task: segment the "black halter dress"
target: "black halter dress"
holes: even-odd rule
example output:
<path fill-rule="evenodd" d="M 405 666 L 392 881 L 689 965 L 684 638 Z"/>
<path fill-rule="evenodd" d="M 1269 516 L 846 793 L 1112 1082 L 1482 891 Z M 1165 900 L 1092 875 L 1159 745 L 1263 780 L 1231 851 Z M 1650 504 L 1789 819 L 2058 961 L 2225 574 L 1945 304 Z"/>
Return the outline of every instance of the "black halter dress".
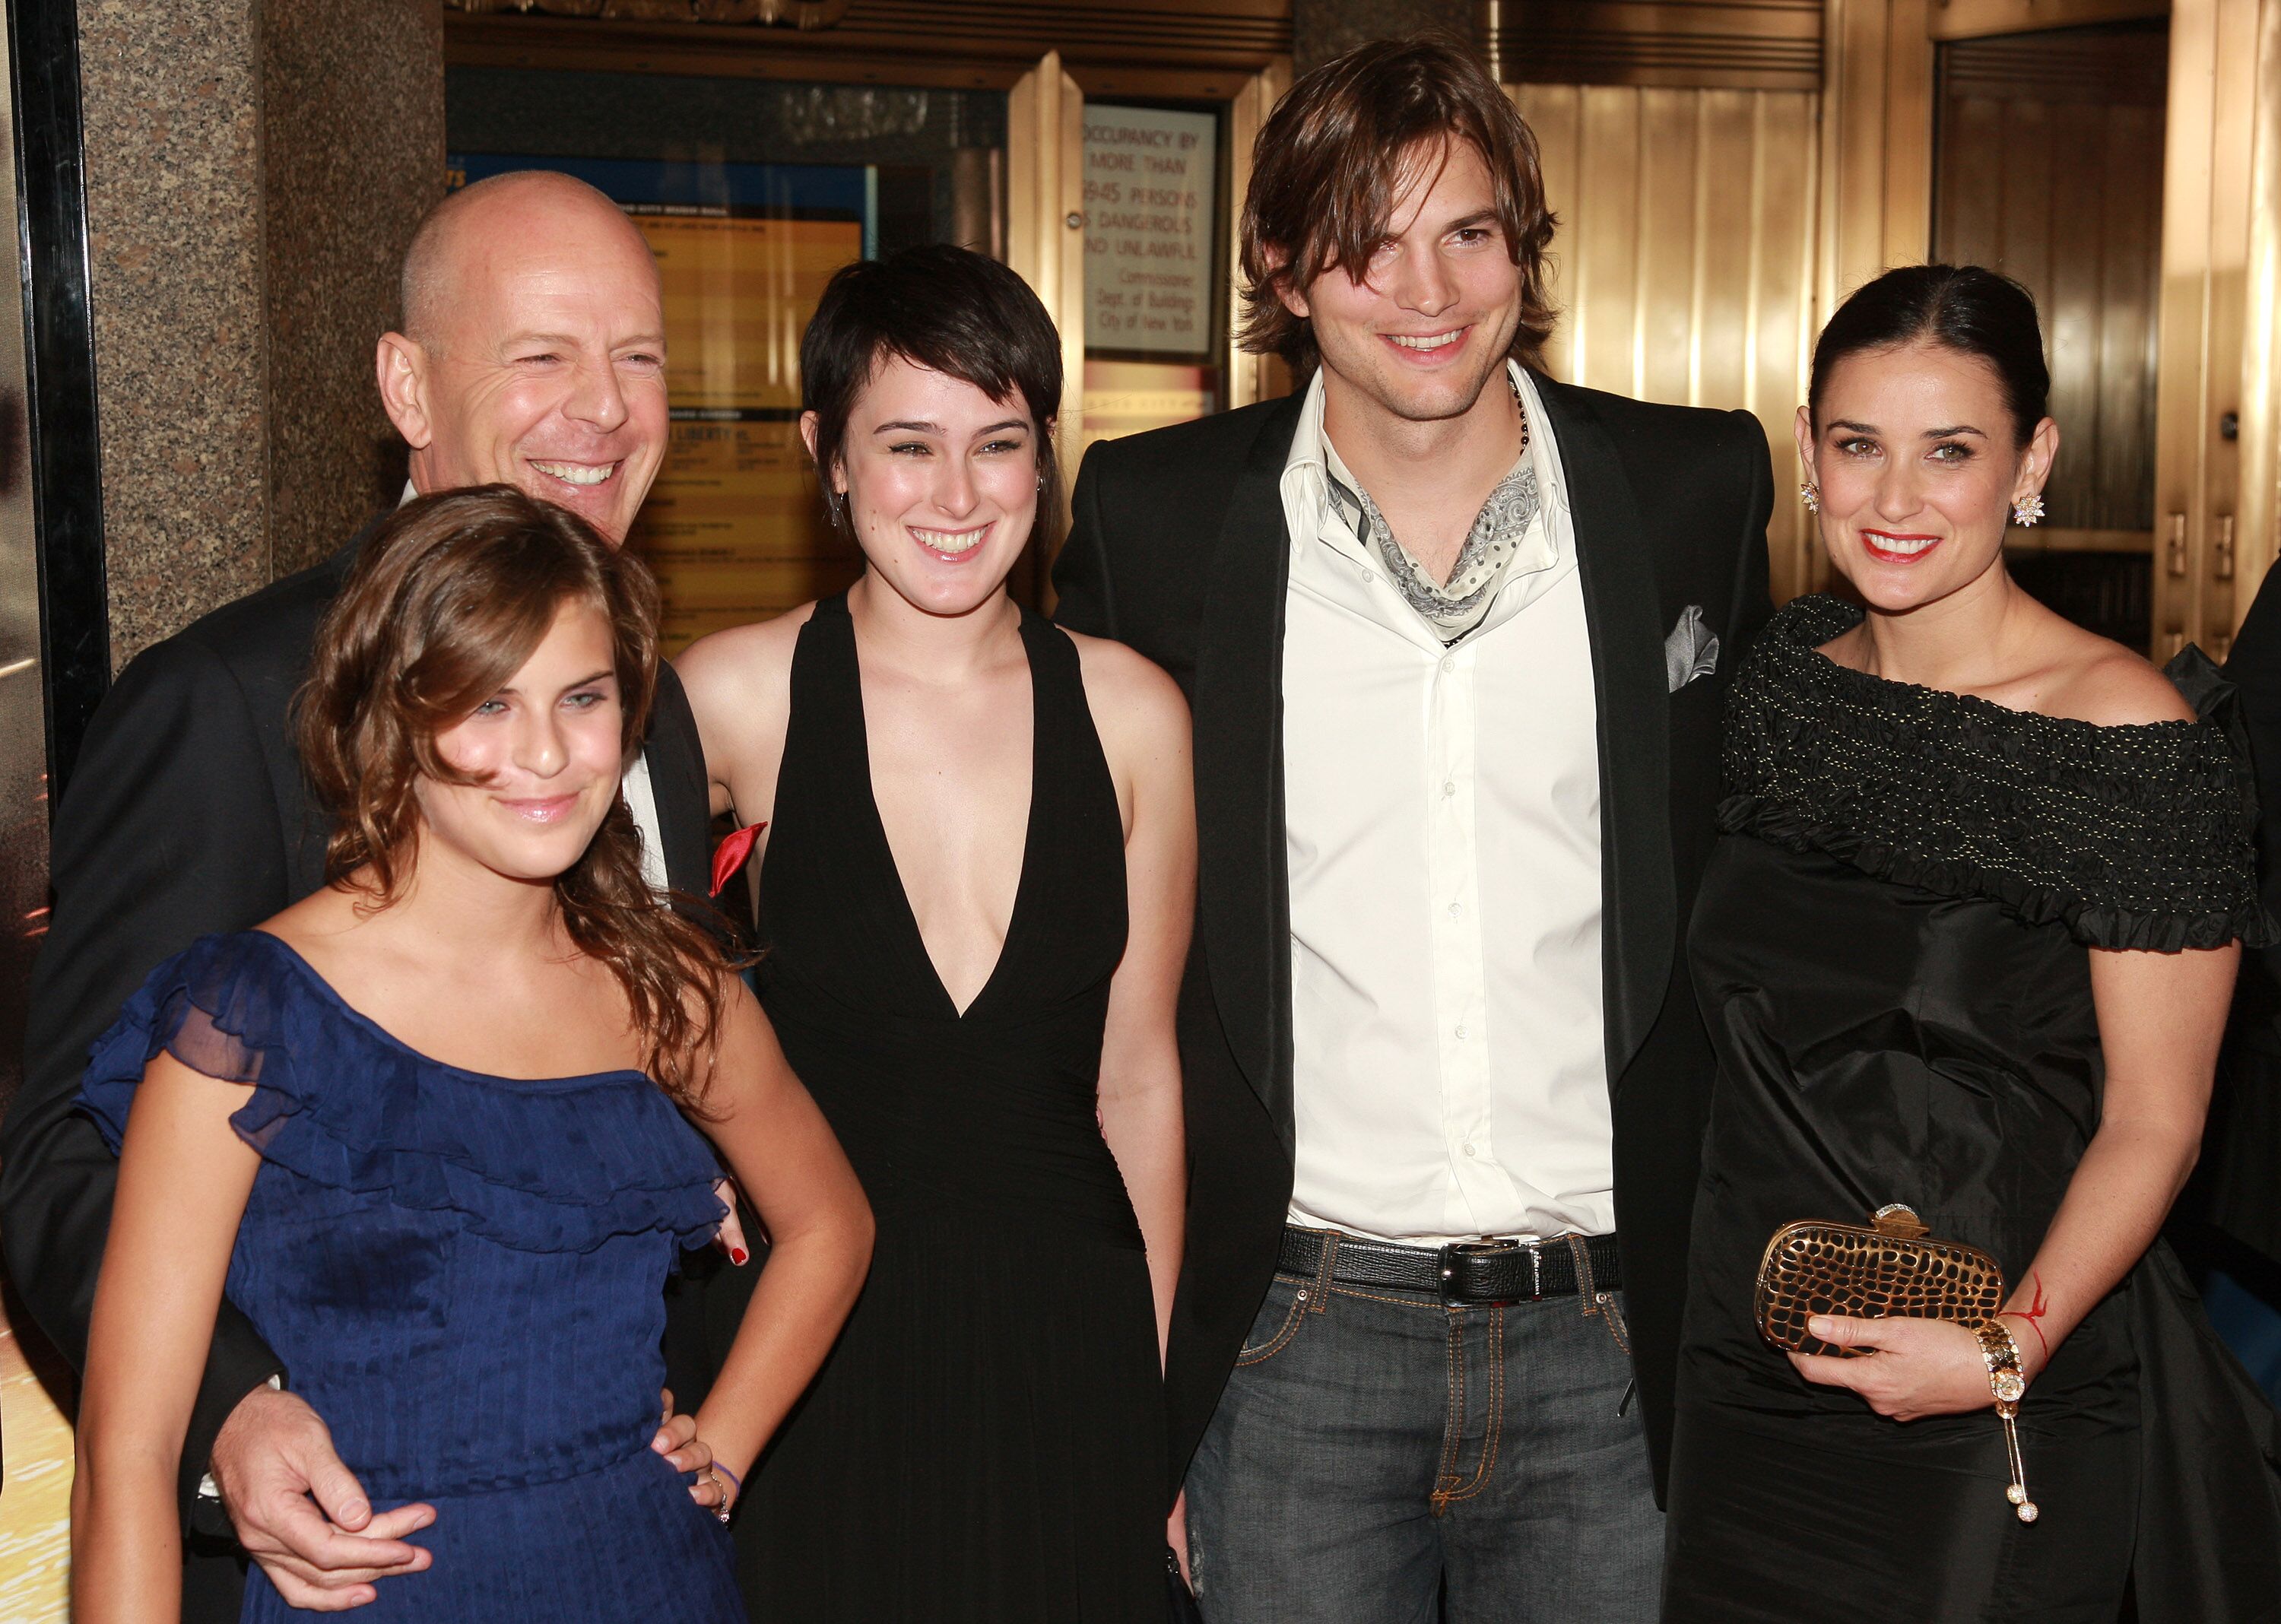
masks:
<path fill-rule="evenodd" d="M 785 748 L 759 889 L 762 999 L 792 1064 L 831 1123 L 865 1187 L 878 1222 L 874 1260 L 862 1296 L 820 1376 L 764 1458 L 738 1513 L 740 1578 L 757 1619 L 788 1623 L 1117 1624 L 1164 1618 L 1164 1423 L 1152 1299 L 1140 1230 L 1095 1112 L 1105 1011 L 1128 929 L 1121 816 L 1070 638 L 1025 610 L 1034 722 L 1033 776 L 1024 863 L 1001 958 L 963 1017 L 932 969 L 872 798 L 857 646 L 844 598 L 822 601 L 796 644 Z"/>
<path fill-rule="evenodd" d="M 1767 628 L 1729 695 L 1721 829 L 1692 917 L 1689 958 L 1720 1063 L 1695 1220 L 1670 1487 L 1666 1616 L 1677 1624 L 1837 1616 L 1879 1624 L 1991 1620 L 2112 1623 L 2134 1582 L 2141 1620 L 2215 1623 L 2281 1616 L 2281 1507 L 2274 1473 L 2275 1412 L 2212 1334 L 2168 1249 L 2160 1244 L 2058 1349 L 2022 1403 L 2019 1432 L 2037 1522 L 2013 1515 L 2000 1427 L 1991 1411 L 1894 1423 L 1844 1388 L 1807 1384 L 1756 1332 L 1752 1286 L 1767 1240 L 1783 1223 L 1813 1218 L 1861 1224 L 1883 1203 L 1907 1203 L 1938 1236 L 1983 1248 L 2022 1283 L 2100 1117 L 2104 1076 L 2088 948 L 2173 951 L 2270 938 L 2254 885 L 2246 769 L 2211 721 L 2102 728 L 1846 670 L 1817 652 L 1862 612 L 1822 596 L 1793 601 Z M 2214 705 L 2223 686 L 2190 660 L 2173 672 Z"/>

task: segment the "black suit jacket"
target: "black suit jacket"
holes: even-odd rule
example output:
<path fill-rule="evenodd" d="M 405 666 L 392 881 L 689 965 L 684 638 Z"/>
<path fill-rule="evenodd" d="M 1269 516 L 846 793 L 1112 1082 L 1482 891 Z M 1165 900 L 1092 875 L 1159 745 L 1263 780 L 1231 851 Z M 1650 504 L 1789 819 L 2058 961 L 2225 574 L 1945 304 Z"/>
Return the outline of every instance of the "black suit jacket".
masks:
<path fill-rule="evenodd" d="M 2275 1199 L 2274 1170 L 2281 1164 L 2281 947 L 2245 950 L 2201 1157 L 2180 1212 L 2213 1223 L 2234 1240 L 2281 1265 L 2281 1200 Z M 2281 564 L 2269 570 L 2231 648 L 2223 674 L 2235 688 L 2238 714 L 2254 766 L 2259 808 L 2257 839 L 2262 900 L 2267 909 L 2281 917 Z"/>
<path fill-rule="evenodd" d="M 1179 1006 L 1191 1172 L 1186 1264 L 1176 1304 L 1167 1377 L 1175 1473 L 1185 1470 L 1272 1275 L 1293 1180 L 1293 1049 L 1280 720 L 1281 646 L 1290 548 L 1280 490 L 1302 402 L 1295 397 L 1094 446 L 1077 481 L 1074 527 L 1054 572 L 1063 624 L 1130 644 L 1175 676 L 1193 707 L 1200 851 L 1199 914 Z M 1721 708 L 1729 672 L 1768 612 L 1765 533 L 1773 496 L 1767 438 L 1751 415 L 1644 404 L 1535 378 L 1568 484 L 1593 653 L 1602 776 L 1605 1039 L 1613 1109 L 1615 1195 L 1634 1353 L 1659 1486 L 1666 1464 L 1689 1222 L 1714 1063 L 1687 977 L 1682 936 L 1714 831 Z M 1668 692 L 1664 640 L 1687 607 L 1697 606 L 1722 646 L 1714 673 Z"/>
<path fill-rule="evenodd" d="M 250 928 L 321 885 L 328 822 L 310 799 L 291 739 L 289 703 L 305 677 L 317 623 L 344 581 L 363 536 L 321 563 L 222 607 L 135 657 L 100 706 L 51 828 L 52 917 L 34 971 L 23 1083 L 0 1130 L 0 1231 L 12 1278 L 35 1319 L 76 1367 L 83 1365 L 94 1292 L 115 1187 L 116 1162 L 91 1122 L 71 1109 L 91 1046 L 155 965 L 204 934 Z M 708 869 L 704 770 L 693 719 L 676 677 L 663 667 L 647 746 L 669 877 L 677 886 L 702 895 Z M 249 1391 L 284 1368 L 242 1314 L 224 1301 L 184 1452 L 182 1489 L 187 1518 L 221 1421 Z"/>

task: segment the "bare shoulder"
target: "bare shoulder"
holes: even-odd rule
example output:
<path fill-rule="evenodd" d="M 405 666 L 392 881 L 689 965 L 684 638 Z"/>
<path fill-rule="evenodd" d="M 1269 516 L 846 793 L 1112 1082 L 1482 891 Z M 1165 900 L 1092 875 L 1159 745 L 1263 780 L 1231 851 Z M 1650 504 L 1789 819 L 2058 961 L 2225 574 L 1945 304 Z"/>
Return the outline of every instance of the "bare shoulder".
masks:
<path fill-rule="evenodd" d="M 2045 692 L 2042 709 L 2052 715 L 2104 726 L 2127 726 L 2195 720 L 2195 712 L 2169 677 L 2143 657 L 2122 646 L 2073 628 L 2076 636 Z"/>
<path fill-rule="evenodd" d="M 698 639 L 672 661 L 676 670 L 694 698 L 700 692 L 710 697 L 776 686 L 788 673 L 800 630 L 813 615 L 816 605 L 810 601 L 769 619 L 718 631 Z"/>
<path fill-rule="evenodd" d="M 256 925 L 255 930 L 280 940 L 305 959 L 315 963 L 328 957 L 344 939 L 353 936 L 369 915 L 358 907 L 366 895 L 338 885 L 326 885 Z"/>
<path fill-rule="evenodd" d="M 1063 630 L 1077 647 L 1089 705 L 1101 726 L 1114 724 L 1143 734 L 1172 731 L 1185 739 L 1188 727 L 1188 712 L 1185 696 L 1171 677 L 1147 657 L 1117 641 Z"/>

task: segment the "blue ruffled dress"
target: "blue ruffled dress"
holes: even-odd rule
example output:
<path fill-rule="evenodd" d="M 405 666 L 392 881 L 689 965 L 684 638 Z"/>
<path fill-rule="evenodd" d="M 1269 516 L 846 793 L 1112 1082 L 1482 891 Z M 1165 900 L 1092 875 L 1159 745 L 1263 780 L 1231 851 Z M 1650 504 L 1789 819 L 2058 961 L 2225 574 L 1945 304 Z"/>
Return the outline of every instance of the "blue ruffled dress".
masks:
<path fill-rule="evenodd" d="M 263 1157 L 237 1237 L 225 1288 L 279 1357 L 377 1508 L 425 1499 L 437 1517 L 415 1540 L 436 1553 L 429 1571 L 382 1581 L 360 1618 L 436 1624 L 612 1624 L 652 1616 L 687 1624 L 744 1624 L 728 1535 L 650 1445 L 659 1418 L 663 1282 L 682 1246 L 703 1243 L 721 1219 L 713 1155 L 655 1083 L 637 1071 L 540 1080 L 499 1079 L 439 1063 L 410 1049 L 357 1012 L 277 937 L 247 932 L 205 938 L 157 969 L 95 1048 L 79 1101 L 116 1148 L 146 1063 L 163 1050 L 204 1075 L 255 1086 L 232 1125 Z M 244 1620 L 300 1619 L 255 1567 L 248 1583 Z"/>

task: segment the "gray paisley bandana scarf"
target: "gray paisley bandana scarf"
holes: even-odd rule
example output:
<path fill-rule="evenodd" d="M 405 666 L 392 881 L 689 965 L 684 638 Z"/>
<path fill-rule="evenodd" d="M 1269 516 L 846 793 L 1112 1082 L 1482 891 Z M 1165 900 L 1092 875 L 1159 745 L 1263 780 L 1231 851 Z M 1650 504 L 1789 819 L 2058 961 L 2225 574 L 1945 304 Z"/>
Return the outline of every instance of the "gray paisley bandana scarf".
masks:
<path fill-rule="evenodd" d="M 1325 466 L 1329 501 L 1358 539 L 1377 553 L 1389 577 L 1409 604 L 1446 645 L 1453 645 L 1476 628 L 1487 615 L 1529 528 L 1542 512 L 1537 478 L 1528 456 L 1528 426 L 1524 414 L 1522 454 L 1482 507 L 1462 545 L 1448 583 L 1437 583 L 1399 543 L 1373 499 Z M 1514 385 L 1516 406 L 1520 405 L 1518 385 Z"/>

